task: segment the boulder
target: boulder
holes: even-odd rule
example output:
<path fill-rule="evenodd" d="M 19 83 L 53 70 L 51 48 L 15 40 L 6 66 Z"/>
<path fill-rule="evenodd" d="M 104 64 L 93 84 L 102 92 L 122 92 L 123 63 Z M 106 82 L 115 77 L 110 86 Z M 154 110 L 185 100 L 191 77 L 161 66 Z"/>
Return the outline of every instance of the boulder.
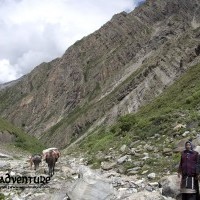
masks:
<path fill-rule="evenodd" d="M 182 128 L 186 128 L 186 124 L 178 124 L 172 129 L 177 131 L 180 130 Z"/>
<path fill-rule="evenodd" d="M 13 159 L 13 157 L 9 155 L 1 153 L 0 154 L 0 158 L 4 158 Z"/>
<path fill-rule="evenodd" d="M 197 146 L 193 149 L 196 151 L 199 153 L 200 153 L 200 146 Z"/>
<path fill-rule="evenodd" d="M 159 183 L 161 184 L 162 188 L 162 194 L 167 197 L 169 197 L 176 198 L 180 193 L 180 183 L 181 179 L 176 176 L 178 175 L 169 175 L 171 176 L 162 177 L 164 178 L 160 179 Z"/>
<path fill-rule="evenodd" d="M 200 136 L 199 136 L 192 141 L 192 142 L 194 146 L 200 146 Z"/>
<path fill-rule="evenodd" d="M 121 164 L 127 161 L 129 157 L 130 156 L 126 155 L 124 156 L 119 158 L 117 161 L 118 164 Z"/>
<path fill-rule="evenodd" d="M 94 200 L 107 200 L 112 199 L 114 193 L 114 189 L 111 183 L 107 180 L 102 178 L 96 173 L 95 173 L 90 169 L 84 166 L 82 166 L 80 172 L 80 178 L 75 181 L 70 187 L 68 193 L 67 191 L 68 196 L 72 199 L 79 200 L 89 200 L 87 199 Z"/>
<path fill-rule="evenodd" d="M 11 166 L 10 163 L 4 161 L 0 161 L 0 169 L 2 170 L 6 170 L 10 169 Z"/>
<path fill-rule="evenodd" d="M 154 173 L 150 173 L 150 175 L 149 173 L 147 177 L 150 179 L 154 179 L 156 176 L 156 174 Z"/>
<path fill-rule="evenodd" d="M 116 164 L 117 163 L 111 162 L 113 163 L 107 162 L 102 162 L 101 164 L 101 168 L 104 170 L 109 170 L 113 168 Z"/>
<path fill-rule="evenodd" d="M 120 149 L 121 152 L 123 153 L 127 151 L 128 149 L 127 145 L 124 144 Z"/>
<path fill-rule="evenodd" d="M 168 156 L 172 155 L 172 149 L 170 148 L 164 148 L 163 150 L 163 154 Z"/>

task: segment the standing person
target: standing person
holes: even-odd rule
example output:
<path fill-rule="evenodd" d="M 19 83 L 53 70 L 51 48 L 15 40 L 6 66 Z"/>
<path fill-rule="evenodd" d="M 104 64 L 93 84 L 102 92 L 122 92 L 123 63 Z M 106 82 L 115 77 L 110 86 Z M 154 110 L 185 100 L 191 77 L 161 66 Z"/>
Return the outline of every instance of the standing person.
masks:
<path fill-rule="evenodd" d="M 189 141 L 188 140 L 185 144 L 185 149 L 181 154 L 181 158 L 178 173 L 178 177 L 182 176 L 181 177 L 181 186 L 180 190 L 182 194 L 182 200 L 199 200 L 199 194 L 198 175 L 198 171 L 197 167 L 198 163 L 198 152 L 194 151 L 193 148 L 192 143 Z"/>

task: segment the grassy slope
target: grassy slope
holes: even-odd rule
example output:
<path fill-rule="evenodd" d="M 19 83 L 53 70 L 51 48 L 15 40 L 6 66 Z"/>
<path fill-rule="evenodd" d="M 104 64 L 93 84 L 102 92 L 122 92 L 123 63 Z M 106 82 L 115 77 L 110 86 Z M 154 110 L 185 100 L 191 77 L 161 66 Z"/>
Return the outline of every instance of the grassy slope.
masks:
<path fill-rule="evenodd" d="M 100 151 L 106 154 L 108 154 L 110 150 L 108 149 L 112 148 L 118 153 L 120 148 L 124 143 L 130 147 L 134 141 L 140 140 L 139 144 L 143 145 L 146 143 L 156 146 L 160 152 L 165 147 L 174 148 L 175 142 L 183 138 L 182 134 L 187 130 L 191 131 L 190 137 L 194 137 L 200 130 L 200 125 L 199 121 L 200 117 L 200 74 L 200 64 L 193 67 L 189 70 L 177 81 L 152 102 L 146 106 L 142 107 L 138 113 L 124 116 L 118 119 L 117 123 L 116 123 L 110 127 L 100 127 L 99 130 L 94 132 L 80 143 L 79 146 L 80 152 L 87 152 L 92 163 L 99 164 L 102 160 L 95 156 Z M 154 163 L 155 170 L 159 171 L 158 165 L 161 172 L 164 168 L 173 171 L 179 159 L 179 155 L 173 154 L 168 160 L 152 158 L 144 162 L 148 165 Z M 186 124 L 186 128 L 183 128 L 176 131 L 173 129 L 177 123 Z M 159 138 L 155 140 L 155 134 L 159 134 Z"/>
<path fill-rule="evenodd" d="M 28 151 L 32 153 L 35 153 L 40 152 L 45 148 L 43 144 L 40 143 L 40 141 L 33 137 L 27 134 L 18 128 L 12 125 L 12 124 L 1 118 L 0 119 L 0 132 L 8 131 L 10 133 L 14 135 L 15 135 L 16 138 L 14 144 L 12 145 L 14 145 L 21 148 L 22 149 Z"/>

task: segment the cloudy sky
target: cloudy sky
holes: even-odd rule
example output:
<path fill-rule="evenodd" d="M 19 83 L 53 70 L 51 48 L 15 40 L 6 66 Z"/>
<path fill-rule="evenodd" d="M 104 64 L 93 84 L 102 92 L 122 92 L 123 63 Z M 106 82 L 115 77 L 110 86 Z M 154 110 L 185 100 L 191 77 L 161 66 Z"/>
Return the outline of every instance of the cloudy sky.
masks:
<path fill-rule="evenodd" d="M 76 41 L 100 28 L 105 23 L 115 14 L 124 11 L 129 12 L 135 8 L 141 0 L 0 0 L 0 83 L 7 82 L 16 79 L 32 70 L 36 66 L 42 62 L 50 61 L 55 58 L 62 56 L 66 49 Z"/>

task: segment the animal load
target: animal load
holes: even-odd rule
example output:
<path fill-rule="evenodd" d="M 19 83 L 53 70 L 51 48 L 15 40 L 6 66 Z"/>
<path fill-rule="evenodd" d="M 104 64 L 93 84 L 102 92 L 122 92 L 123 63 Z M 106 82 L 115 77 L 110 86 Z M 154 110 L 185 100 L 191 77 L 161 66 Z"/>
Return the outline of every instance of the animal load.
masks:
<path fill-rule="evenodd" d="M 46 160 L 46 159 L 50 153 L 51 151 L 52 153 L 55 157 L 56 161 L 56 163 L 61 154 L 59 150 L 57 149 L 59 148 L 51 147 L 53 148 L 49 148 L 42 151 L 43 159 Z"/>

